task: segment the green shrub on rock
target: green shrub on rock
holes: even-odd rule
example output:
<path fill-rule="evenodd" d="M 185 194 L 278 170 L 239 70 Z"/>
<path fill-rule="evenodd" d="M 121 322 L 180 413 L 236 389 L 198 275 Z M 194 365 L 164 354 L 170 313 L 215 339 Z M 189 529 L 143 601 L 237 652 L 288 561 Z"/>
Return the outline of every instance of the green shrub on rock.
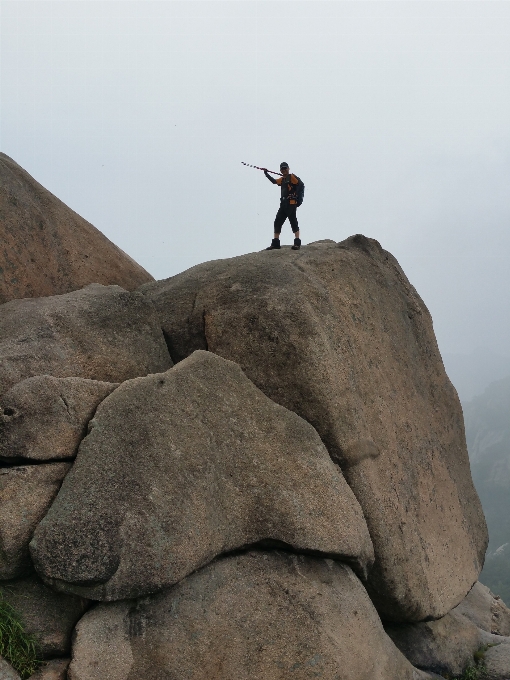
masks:
<path fill-rule="evenodd" d="M 497 645 L 489 643 L 489 644 L 484 645 L 474 653 L 474 665 L 469 666 L 463 673 L 461 676 L 457 676 L 450 680 L 486 680 L 488 677 L 485 661 L 485 655 L 488 649 Z"/>
<path fill-rule="evenodd" d="M 5 658 L 19 674 L 22 680 L 26 680 L 30 676 L 36 671 L 40 663 L 37 657 L 37 651 L 35 641 L 32 637 L 25 632 L 23 624 L 17 613 L 10 604 L 5 601 L 2 591 L 0 589 L 0 656 Z"/>

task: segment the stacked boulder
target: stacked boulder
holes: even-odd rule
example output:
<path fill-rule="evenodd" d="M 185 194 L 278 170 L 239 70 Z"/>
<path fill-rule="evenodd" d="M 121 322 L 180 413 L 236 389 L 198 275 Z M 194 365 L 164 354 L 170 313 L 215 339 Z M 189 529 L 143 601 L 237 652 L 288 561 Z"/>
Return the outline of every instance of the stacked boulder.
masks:
<path fill-rule="evenodd" d="M 493 680 L 509 678 L 510 612 L 477 582 L 488 540 L 484 518 L 470 475 L 460 405 L 442 365 L 428 312 L 395 260 L 374 241 L 358 235 L 341 243 L 319 242 L 296 252 L 284 249 L 204 264 L 163 282 L 148 283 L 132 293 L 117 286 L 92 285 L 63 295 L 8 302 L 0 307 L 0 573 L 6 593 L 37 640 L 45 663 L 37 677 L 76 680 L 195 679 L 254 680 L 411 680 L 464 671 L 484 644 Z"/>
<path fill-rule="evenodd" d="M 89 599 L 72 594 L 61 594 L 45 584 L 35 570 L 29 551 L 29 544 L 37 527 L 58 495 L 63 480 L 72 467 L 80 444 L 98 405 L 126 379 L 152 372 L 165 371 L 172 365 L 157 318 L 152 307 L 140 293 L 130 293 L 119 287 L 92 284 L 81 290 L 62 295 L 35 299 L 12 300 L 0 306 L 0 572 L 3 598 L 19 613 L 28 633 L 35 637 L 40 658 L 46 660 L 36 677 L 42 680 L 63 680 L 67 677 L 72 631 L 90 605 Z"/>

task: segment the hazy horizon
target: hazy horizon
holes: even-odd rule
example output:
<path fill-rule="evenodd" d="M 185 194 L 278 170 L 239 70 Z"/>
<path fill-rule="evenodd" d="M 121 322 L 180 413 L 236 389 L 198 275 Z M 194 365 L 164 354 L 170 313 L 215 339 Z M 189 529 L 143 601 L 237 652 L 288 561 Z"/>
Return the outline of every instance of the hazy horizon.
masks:
<path fill-rule="evenodd" d="M 304 243 L 328 237 L 337 241 L 359 232 L 376 239 L 395 256 L 431 311 L 442 355 L 471 355 L 477 348 L 504 357 L 510 356 L 507 339 L 510 329 L 510 191 L 510 4 L 499 2 L 265 2 L 9 1 L 1 2 L 0 148 L 159 279 L 168 277 L 200 262 L 260 250 L 270 243 L 279 194 L 260 172 L 241 165 L 241 161 L 276 168 L 285 159 L 306 184 L 305 202 L 298 213 Z M 292 241 L 288 223 L 281 234 L 285 244 Z"/>

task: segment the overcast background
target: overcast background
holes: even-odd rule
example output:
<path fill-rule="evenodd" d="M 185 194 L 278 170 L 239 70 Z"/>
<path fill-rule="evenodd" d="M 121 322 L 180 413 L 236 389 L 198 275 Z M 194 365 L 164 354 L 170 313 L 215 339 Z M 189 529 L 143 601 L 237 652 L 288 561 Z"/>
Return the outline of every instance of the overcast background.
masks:
<path fill-rule="evenodd" d="M 446 365 L 464 399 L 510 371 L 510 3 L 494 1 L 317 2 L 279 1 L 176 2 L 5 0 L 1 2 L 0 147 L 57 196 L 101 230 L 158 278 L 165 278 L 198 263 L 261 249 L 269 244 L 279 191 L 258 171 L 243 167 L 241 161 L 276 169 L 284 159 L 306 184 L 305 202 L 298 212 L 303 243 L 328 237 L 337 241 L 359 232 L 379 240 L 398 260 L 430 309 Z M 288 223 L 282 235 L 284 243 L 292 243 Z M 458 387 L 472 370 L 471 387 Z"/>

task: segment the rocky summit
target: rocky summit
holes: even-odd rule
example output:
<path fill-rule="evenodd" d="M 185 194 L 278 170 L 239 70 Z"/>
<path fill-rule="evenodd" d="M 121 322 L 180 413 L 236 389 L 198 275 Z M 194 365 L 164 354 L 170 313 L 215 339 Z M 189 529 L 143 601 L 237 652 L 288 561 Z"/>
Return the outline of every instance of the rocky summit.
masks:
<path fill-rule="evenodd" d="M 39 665 L 31 680 L 417 680 L 446 677 L 510 679 L 510 612 L 501 599 L 478 582 L 487 545 L 486 522 L 471 478 L 461 406 L 441 362 L 428 310 L 394 258 L 373 240 L 359 234 L 339 243 L 328 241 L 205 263 L 167 280 L 135 286 L 94 277 L 65 290 L 39 289 L 38 297 L 9 300 L 0 307 L 0 604 L 15 614 L 35 644 Z M 2 646 L 1 677 L 28 679 L 11 647 Z M 19 241 L 20 262 L 30 261 L 30 248 Z M 21 185 L 8 191 L 12 207 Z"/>
<path fill-rule="evenodd" d="M 249 378 L 270 398 L 301 416 L 314 426 L 361 504 L 375 549 L 376 560 L 367 582 L 372 599 L 383 616 L 396 621 L 415 621 L 443 616 L 467 594 L 482 567 L 488 537 L 482 509 L 471 479 L 460 402 L 444 370 L 428 310 L 394 258 L 375 241 L 359 235 L 337 244 L 329 241 L 309 245 L 296 254 L 287 250 L 258 253 L 200 265 L 165 281 L 147 285 L 141 289 L 156 308 L 173 361 L 177 362 L 199 347 L 238 363 Z"/>

